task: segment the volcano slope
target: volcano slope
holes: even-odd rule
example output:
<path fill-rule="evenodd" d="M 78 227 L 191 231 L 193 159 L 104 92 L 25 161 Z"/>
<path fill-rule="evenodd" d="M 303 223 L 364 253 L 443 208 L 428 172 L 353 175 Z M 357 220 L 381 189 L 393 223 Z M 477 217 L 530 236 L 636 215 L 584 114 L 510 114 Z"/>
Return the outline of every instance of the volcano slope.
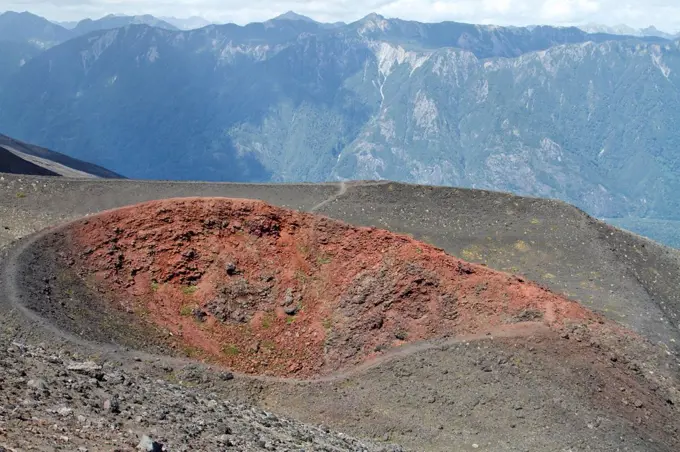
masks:
<path fill-rule="evenodd" d="M 62 176 L 76 178 L 122 178 L 122 176 L 96 165 L 70 157 L 66 155 L 37 146 L 22 142 L 13 138 L 0 134 L 0 172 L 23 175 Z"/>
<path fill-rule="evenodd" d="M 242 200 L 182 200 L 151 205 L 110 212 L 19 241 L 7 249 L 3 265 L 3 323 L 16 341 L 50 341 L 47 347 L 94 356 L 106 366 L 119 365 L 129 373 L 191 386 L 191 390 L 258 405 L 277 413 L 380 441 L 397 442 L 416 450 L 677 450 L 678 365 L 674 348 L 677 331 L 678 257 L 674 251 L 600 223 L 566 204 L 485 192 L 376 183 L 287 186 L 72 181 L 4 176 L 2 214 L 5 242 L 62 221 L 144 200 L 188 196 L 222 196 L 261 199 L 280 206 L 318 212 L 358 225 L 377 226 L 411 235 L 457 256 L 489 266 L 467 264 L 430 245 L 374 229 L 363 229 Z M 143 427 L 118 420 L 116 427 L 136 433 L 143 429 L 163 430 L 163 421 L 149 418 Z M 174 445 L 196 444 L 204 436 L 172 433 Z M 235 380 L 221 379 L 225 366 L 238 370 Z M 144 409 L 165 409 L 158 401 L 145 399 Z M 196 363 L 196 359 L 214 363 L 215 371 Z M 18 437 L 15 424 L 3 430 Z M 552 292 L 525 279 L 537 279 Z M 490 268 L 526 275 L 499 274 Z M 135 404 L 128 400 L 125 408 L 133 412 Z M 8 196 L 20 189 L 26 197 Z"/>

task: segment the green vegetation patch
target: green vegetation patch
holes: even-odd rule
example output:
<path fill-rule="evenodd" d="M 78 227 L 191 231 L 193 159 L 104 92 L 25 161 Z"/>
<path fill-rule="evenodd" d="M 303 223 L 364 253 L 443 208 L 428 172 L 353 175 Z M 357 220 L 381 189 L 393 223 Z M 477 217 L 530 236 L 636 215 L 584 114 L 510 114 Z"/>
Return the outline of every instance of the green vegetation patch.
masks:
<path fill-rule="evenodd" d="M 186 295 L 191 295 L 195 293 L 198 289 L 198 287 L 194 285 L 190 285 L 188 286 L 184 286 L 182 289 L 182 293 Z"/>
<path fill-rule="evenodd" d="M 222 347 L 222 353 L 227 356 L 235 356 L 239 354 L 240 352 L 239 348 L 234 344 L 228 344 Z"/>

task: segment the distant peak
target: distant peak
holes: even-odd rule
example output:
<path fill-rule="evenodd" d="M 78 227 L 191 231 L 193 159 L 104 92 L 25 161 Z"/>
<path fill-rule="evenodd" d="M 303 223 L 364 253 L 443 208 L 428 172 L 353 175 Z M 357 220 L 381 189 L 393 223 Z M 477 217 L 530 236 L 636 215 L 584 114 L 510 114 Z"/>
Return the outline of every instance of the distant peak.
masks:
<path fill-rule="evenodd" d="M 289 11 L 276 17 L 272 20 L 295 20 L 309 22 L 316 22 L 315 20 L 309 17 L 295 13 L 294 11 Z"/>
<path fill-rule="evenodd" d="M 390 23 L 382 16 L 376 13 L 371 13 L 361 19 L 357 22 L 359 35 L 362 35 L 367 32 L 386 31 L 390 27 Z"/>
<path fill-rule="evenodd" d="M 385 17 L 381 15 L 374 12 L 369 14 L 368 15 L 361 19 L 361 21 L 380 21 L 385 20 Z"/>
<path fill-rule="evenodd" d="M 30 12 L 26 11 L 19 12 L 13 11 L 7 11 L 0 13 L 0 16 L 7 16 L 11 17 L 14 16 L 25 17 L 23 18 L 29 17 L 34 18 L 38 17 L 41 18 L 41 16 L 38 16 Z"/>

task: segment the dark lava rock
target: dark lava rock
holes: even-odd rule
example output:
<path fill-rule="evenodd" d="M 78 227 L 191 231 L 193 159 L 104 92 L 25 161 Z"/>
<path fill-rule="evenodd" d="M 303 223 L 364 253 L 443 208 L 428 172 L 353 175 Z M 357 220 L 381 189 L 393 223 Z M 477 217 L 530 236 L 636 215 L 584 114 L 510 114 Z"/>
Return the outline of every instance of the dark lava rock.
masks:
<path fill-rule="evenodd" d="M 104 408 L 108 411 L 113 414 L 118 414 L 121 412 L 120 407 L 120 402 L 119 397 L 120 396 L 116 395 L 114 397 L 104 402 Z"/>
<path fill-rule="evenodd" d="M 226 381 L 233 380 L 234 376 L 233 373 L 224 371 L 226 372 L 220 372 L 219 376 L 221 380 Z"/>
<path fill-rule="evenodd" d="M 206 312 L 200 309 L 194 309 L 193 308 L 192 313 L 195 319 L 200 322 L 205 322 L 206 319 L 208 315 Z"/>

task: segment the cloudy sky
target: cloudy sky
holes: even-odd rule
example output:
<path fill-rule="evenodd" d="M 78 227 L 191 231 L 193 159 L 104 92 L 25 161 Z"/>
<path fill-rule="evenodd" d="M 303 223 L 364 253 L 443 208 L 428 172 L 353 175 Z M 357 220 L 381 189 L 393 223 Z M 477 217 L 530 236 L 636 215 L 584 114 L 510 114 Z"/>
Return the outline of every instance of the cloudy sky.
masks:
<path fill-rule="evenodd" d="M 371 12 L 377 12 L 383 15 L 430 22 L 448 20 L 505 25 L 554 24 L 562 25 L 583 24 L 592 22 L 613 25 L 624 23 L 637 28 L 654 25 L 661 29 L 674 32 L 680 30 L 680 0 L 272 0 L 48 0 L 0 0 L 0 10 L 30 11 L 53 20 L 76 20 L 86 17 L 100 17 L 109 13 L 140 14 L 148 13 L 158 16 L 188 17 L 195 14 L 212 21 L 243 23 L 265 20 L 290 10 L 324 21 L 353 21 Z"/>

